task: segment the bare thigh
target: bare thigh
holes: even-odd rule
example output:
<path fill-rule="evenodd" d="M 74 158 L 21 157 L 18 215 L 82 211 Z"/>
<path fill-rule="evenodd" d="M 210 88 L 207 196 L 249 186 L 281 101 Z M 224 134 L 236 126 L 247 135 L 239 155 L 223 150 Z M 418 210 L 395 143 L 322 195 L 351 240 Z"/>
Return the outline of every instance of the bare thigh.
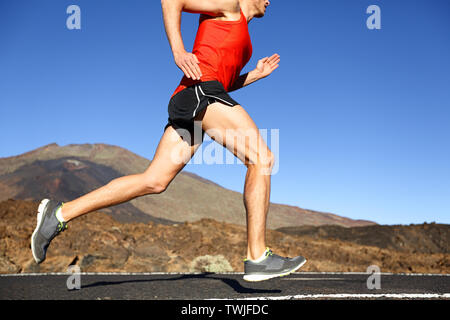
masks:
<path fill-rule="evenodd" d="M 198 115 L 197 120 L 202 122 L 202 128 L 211 138 L 226 148 L 242 161 L 246 165 L 254 164 L 266 166 L 273 164 L 273 155 L 260 134 L 259 130 L 250 116 L 242 106 L 238 105 L 232 107 L 216 102 L 209 105 L 203 112 Z"/>
<path fill-rule="evenodd" d="M 193 156 L 201 144 L 201 140 L 199 141 L 192 140 L 188 141 L 181 136 L 171 125 L 165 131 L 158 145 L 151 163 L 144 174 L 156 184 L 163 186 L 164 188 L 168 186 L 175 176 L 180 172 Z"/>

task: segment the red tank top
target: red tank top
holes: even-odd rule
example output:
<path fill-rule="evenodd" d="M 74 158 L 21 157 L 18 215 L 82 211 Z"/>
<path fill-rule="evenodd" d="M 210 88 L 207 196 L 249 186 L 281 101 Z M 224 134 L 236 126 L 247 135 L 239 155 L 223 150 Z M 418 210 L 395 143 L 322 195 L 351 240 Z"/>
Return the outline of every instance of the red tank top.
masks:
<path fill-rule="evenodd" d="M 201 80 L 192 80 L 184 76 L 172 96 L 187 87 L 203 81 L 218 80 L 224 87 L 227 92 L 239 76 L 241 71 L 250 59 L 252 52 L 252 46 L 246 19 L 241 9 L 240 19 L 237 21 L 225 21 L 209 19 L 202 15 L 199 20 L 199 25 L 192 53 L 195 54 L 199 61 L 199 66 L 202 72 Z"/>

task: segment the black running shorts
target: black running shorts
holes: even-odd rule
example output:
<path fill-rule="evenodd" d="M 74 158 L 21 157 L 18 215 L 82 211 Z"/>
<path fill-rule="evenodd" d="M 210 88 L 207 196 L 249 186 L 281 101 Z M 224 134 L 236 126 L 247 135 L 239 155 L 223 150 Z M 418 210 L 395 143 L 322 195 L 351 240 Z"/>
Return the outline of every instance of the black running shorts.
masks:
<path fill-rule="evenodd" d="M 169 116 L 167 125 L 165 126 L 164 131 L 170 126 L 177 130 L 181 128 L 189 131 L 192 136 L 194 129 L 194 118 L 210 104 L 216 102 L 220 102 L 231 107 L 240 104 L 230 97 L 220 82 L 216 80 L 212 80 L 199 83 L 184 89 L 172 97 L 168 106 L 168 112 Z"/>

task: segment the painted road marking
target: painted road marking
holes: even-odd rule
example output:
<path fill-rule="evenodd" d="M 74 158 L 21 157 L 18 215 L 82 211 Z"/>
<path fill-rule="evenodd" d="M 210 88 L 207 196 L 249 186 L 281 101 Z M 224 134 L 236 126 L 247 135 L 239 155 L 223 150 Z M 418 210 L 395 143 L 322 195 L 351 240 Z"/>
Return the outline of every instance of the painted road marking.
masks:
<path fill-rule="evenodd" d="M 337 278 L 281 278 L 281 280 L 288 281 L 316 281 L 327 280 L 325 281 L 332 280 L 339 280 L 343 281 L 347 280 L 351 280 L 353 279 Z"/>
<path fill-rule="evenodd" d="M 450 299 L 450 293 L 438 294 L 410 294 L 406 293 L 390 294 L 349 294 L 344 293 L 340 294 L 305 294 L 299 295 L 277 296 L 250 297 L 243 298 L 229 299 L 207 299 L 210 300 L 281 300 L 304 299 L 344 299 L 348 298 L 359 299 L 375 299 L 379 298 L 402 299 Z"/>
<path fill-rule="evenodd" d="M 81 272 L 80 275 L 102 275 L 113 276 L 117 275 L 124 276 L 131 276 L 136 275 L 140 276 L 165 275 L 205 275 L 205 273 L 197 272 L 188 273 L 176 272 Z M 370 275 L 370 273 L 364 272 L 297 272 L 295 273 L 291 273 L 291 276 L 314 275 Z M 64 272 L 51 272 L 49 273 L 26 273 L 4 274 L 0 274 L 0 277 L 8 277 L 35 276 L 39 276 L 66 275 L 70 273 Z M 420 273 L 387 273 L 381 272 L 380 275 L 407 276 L 433 276 L 450 277 L 450 274 L 442 274 Z M 243 275 L 243 272 L 226 272 L 224 273 L 214 273 L 214 275 Z"/>

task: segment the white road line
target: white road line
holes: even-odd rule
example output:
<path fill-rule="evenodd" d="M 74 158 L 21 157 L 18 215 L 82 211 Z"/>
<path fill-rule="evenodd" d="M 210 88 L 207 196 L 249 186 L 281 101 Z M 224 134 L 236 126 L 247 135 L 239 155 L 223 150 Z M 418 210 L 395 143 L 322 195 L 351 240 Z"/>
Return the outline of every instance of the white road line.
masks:
<path fill-rule="evenodd" d="M 348 280 L 352 280 L 354 279 L 336 278 L 281 278 L 281 280 L 286 281 L 311 281 L 332 280 L 339 280 L 343 281 Z"/>
<path fill-rule="evenodd" d="M 364 272 L 297 272 L 299 273 L 294 273 L 292 274 L 303 275 L 309 275 L 307 274 L 316 275 L 322 275 L 320 274 L 327 275 L 370 275 L 370 273 Z M 411 276 L 450 276 L 450 274 L 443 274 L 423 273 L 398 273 L 380 272 L 380 275 L 390 275 Z"/>
<path fill-rule="evenodd" d="M 187 273 L 173 272 L 81 272 L 80 275 L 200 275 L 205 273 L 197 272 Z M 363 272 L 297 272 L 292 274 L 289 276 L 315 275 L 364 275 L 366 276 L 371 274 Z M 70 273 L 64 272 L 51 272 L 49 273 L 26 273 L 4 274 L 0 274 L 0 277 L 17 276 L 36 276 L 59 275 L 66 275 Z M 385 273 L 381 272 L 380 275 L 407 276 L 436 276 L 449 277 L 450 274 L 442 274 L 420 273 Z M 243 272 L 227 272 L 223 273 L 213 273 L 219 275 L 243 275 Z"/>
<path fill-rule="evenodd" d="M 344 293 L 340 294 L 307 294 L 299 295 L 277 296 L 253 297 L 242 298 L 232 299 L 207 299 L 210 300 L 281 300 L 304 299 L 344 299 L 348 298 L 359 299 L 375 299 L 379 298 L 398 299 L 450 299 L 450 293 L 438 294 L 411 294 L 407 293 L 391 294 L 349 294 Z"/>

